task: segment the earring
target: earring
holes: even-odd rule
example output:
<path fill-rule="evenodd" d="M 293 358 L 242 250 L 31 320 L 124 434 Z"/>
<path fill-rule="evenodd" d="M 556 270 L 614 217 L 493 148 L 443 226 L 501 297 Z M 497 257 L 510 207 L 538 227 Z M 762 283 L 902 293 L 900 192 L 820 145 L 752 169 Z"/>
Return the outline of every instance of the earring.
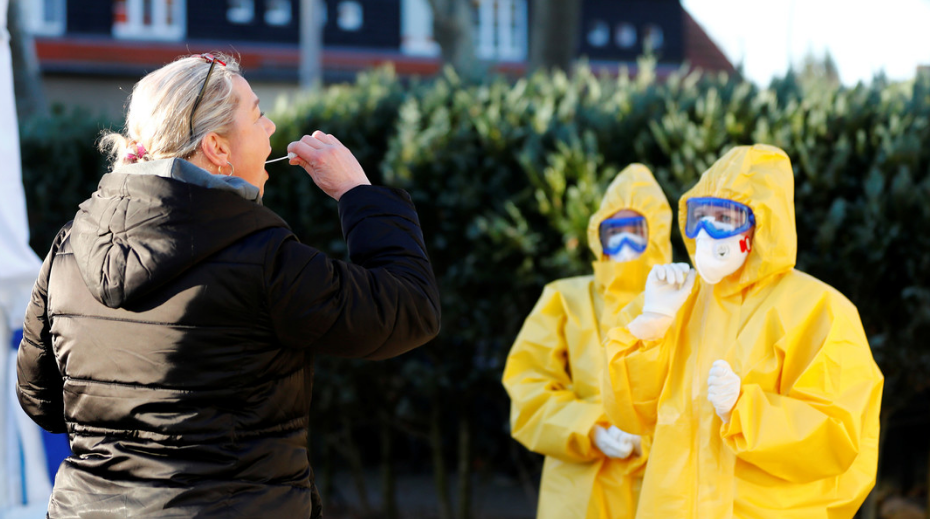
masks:
<path fill-rule="evenodd" d="M 231 172 L 226 176 L 234 176 L 235 170 L 234 171 L 234 166 L 230 163 L 232 162 L 227 161 L 227 163 L 230 167 L 231 168 Z"/>

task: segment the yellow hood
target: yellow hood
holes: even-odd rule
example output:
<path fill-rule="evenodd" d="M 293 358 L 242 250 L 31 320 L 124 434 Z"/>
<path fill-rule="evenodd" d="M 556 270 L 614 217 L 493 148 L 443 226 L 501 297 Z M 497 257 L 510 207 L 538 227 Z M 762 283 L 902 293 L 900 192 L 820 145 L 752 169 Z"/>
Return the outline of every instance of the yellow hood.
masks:
<path fill-rule="evenodd" d="M 757 144 L 752 146 L 741 146 L 735 147 L 714 163 L 701 177 L 697 184 L 682 196 L 679 202 L 679 223 L 681 234 L 693 263 L 695 251 L 695 240 L 687 237 L 685 233 L 687 202 L 690 198 L 709 197 L 724 198 L 738 202 L 750 207 L 755 216 L 755 232 L 752 242 L 752 248 L 738 277 L 730 276 L 718 283 L 718 289 L 722 295 L 734 293 L 771 276 L 789 271 L 796 265 L 797 239 L 793 201 L 794 191 L 794 177 L 789 158 L 783 150 L 773 146 Z"/>
<path fill-rule="evenodd" d="M 648 245 L 641 257 L 631 263 L 641 262 L 649 265 L 669 263 L 672 257 L 670 238 L 672 214 L 666 196 L 648 168 L 641 164 L 635 163 L 626 167 L 611 183 L 608 187 L 598 211 L 591 216 L 587 230 L 589 247 L 595 255 L 596 261 L 603 261 L 603 251 L 599 235 L 600 224 L 610 216 L 621 209 L 631 209 L 643 215 L 646 219 L 648 231 Z"/>

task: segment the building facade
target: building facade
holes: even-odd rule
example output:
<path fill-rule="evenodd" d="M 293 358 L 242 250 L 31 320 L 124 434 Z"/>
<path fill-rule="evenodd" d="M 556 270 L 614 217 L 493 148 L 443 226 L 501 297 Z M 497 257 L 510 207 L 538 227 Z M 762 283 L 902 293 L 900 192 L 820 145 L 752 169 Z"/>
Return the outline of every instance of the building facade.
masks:
<path fill-rule="evenodd" d="M 213 50 L 236 53 L 257 91 L 264 89 L 286 93 L 296 91 L 299 57 L 300 0 L 32 0 L 24 3 L 28 25 L 35 36 L 37 53 L 51 99 L 85 100 L 83 104 L 114 111 L 110 96 L 122 103 L 133 83 L 141 75 L 181 55 Z M 360 70 L 391 62 L 400 75 L 433 75 L 441 69 L 440 50 L 433 38 L 433 20 L 428 0 L 315 0 L 322 31 L 322 66 L 324 81 L 350 80 Z M 666 70 L 676 69 L 685 61 L 707 69 L 733 71 L 733 67 L 676 0 L 583 0 L 579 38 L 575 45 L 577 55 L 586 57 L 593 67 L 613 71 L 632 63 L 647 49 L 655 53 Z M 523 73 L 528 53 L 532 3 L 528 0 L 471 0 L 476 56 L 500 72 Z M 120 83 L 115 93 L 105 86 Z"/>

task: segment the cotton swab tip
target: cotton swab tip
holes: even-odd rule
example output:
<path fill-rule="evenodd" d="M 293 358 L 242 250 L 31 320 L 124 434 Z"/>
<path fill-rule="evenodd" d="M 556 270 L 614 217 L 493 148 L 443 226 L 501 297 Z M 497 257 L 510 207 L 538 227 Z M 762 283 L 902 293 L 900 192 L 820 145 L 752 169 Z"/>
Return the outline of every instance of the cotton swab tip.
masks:
<path fill-rule="evenodd" d="M 293 159 L 297 157 L 296 153 L 290 152 L 286 155 L 286 156 L 266 161 L 265 164 L 276 162 L 284 160 L 288 160 Z"/>

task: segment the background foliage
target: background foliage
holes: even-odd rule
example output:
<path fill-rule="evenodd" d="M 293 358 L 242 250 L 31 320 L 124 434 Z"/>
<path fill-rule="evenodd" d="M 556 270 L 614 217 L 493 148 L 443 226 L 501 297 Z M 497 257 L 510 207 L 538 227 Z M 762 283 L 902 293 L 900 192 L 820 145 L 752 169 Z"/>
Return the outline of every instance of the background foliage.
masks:
<path fill-rule="evenodd" d="M 402 83 L 387 69 L 360 75 L 355 83 L 331 86 L 275 111 L 274 157 L 284 154 L 287 143 L 318 128 L 336 135 L 354 152 L 375 183 L 405 188 L 415 200 L 442 292 L 443 330 L 434 342 L 403 357 L 375 364 L 320 357 L 314 400 L 313 456 L 324 495 L 338 499 L 330 473 L 346 466 L 356 475 L 379 459 L 382 477 L 379 516 L 397 516 L 393 485 L 395 470 L 434 470 L 442 517 L 469 517 L 471 473 L 506 472 L 530 484 L 538 480 L 539 460 L 508 439 L 508 399 L 499 382 L 504 360 L 515 335 L 546 281 L 590 271 L 585 227 L 607 184 L 627 163 L 642 162 L 653 171 L 673 203 L 719 157 L 732 146 L 760 142 L 784 148 L 795 165 L 799 268 L 835 286 L 857 305 L 876 358 L 886 377 L 883 412 L 885 438 L 900 433 L 907 456 L 887 448 L 881 475 L 904 491 L 926 482 L 927 450 L 926 436 L 916 445 L 891 418 L 900 415 L 925 427 L 927 409 L 914 421 L 913 397 L 926 389 L 930 364 L 930 267 L 930 123 L 930 76 L 892 85 L 881 77 L 848 89 L 829 81 L 788 75 L 764 89 L 731 77 L 680 73 L 657 81 L 649 62 L 642 62 L 637 77 L 596 78 L 583 65 L 570 75 L 541 73 L 514 81 L 501 78 L 468 84 L 449 71 L 429 83 Z M 56 231 L 91 192 L 106 166 L 92 143 L 105 123 L 80 113 L 58 113 L 22 125 L 24 176 L 34 248 L 43 256 Z M 284 216 L 302 240 L 337 256 L 345 254 L 334 206 L 301 171 L 279 163 L 270 165 L 265 204 Z M 459 472 L 455 501 L 446 474 Z M 687 261 L 675 228 L 676 260 Z M 373 513 L 374 506 L 363 499 L 359 506 Z"/>

